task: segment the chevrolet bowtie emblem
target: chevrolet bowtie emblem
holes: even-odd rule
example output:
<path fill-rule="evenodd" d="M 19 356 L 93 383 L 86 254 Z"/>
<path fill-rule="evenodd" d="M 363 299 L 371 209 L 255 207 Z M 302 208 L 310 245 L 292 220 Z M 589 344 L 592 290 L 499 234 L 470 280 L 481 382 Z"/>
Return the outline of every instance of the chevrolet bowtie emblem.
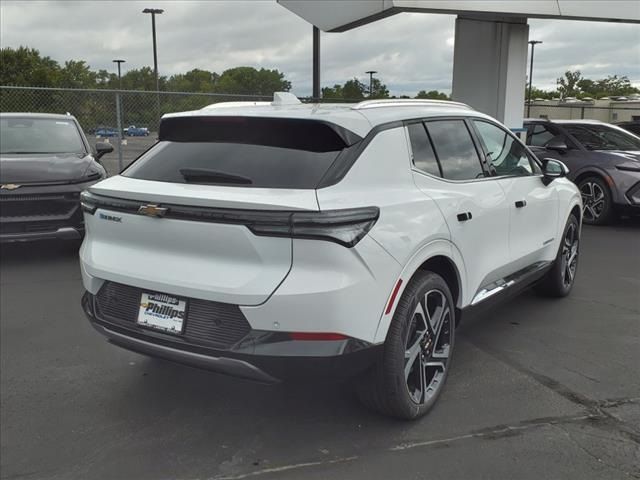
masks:
<path fill-rule="evenodd" d="M 163 217 L 169 209 L 164 207 L 159 207 L 153 204 L 147 204 L 149 205 L 140 206 L 138 210 L 139 214 L 145 215 L 153 217 Z"/>
<path fill-rule="evenodd" d="M 0 189 L 7 190 L 14 190 L 21 187 L 21 185 L 15 184 L 2 184 L 1 186 L 0 184 Z"/>

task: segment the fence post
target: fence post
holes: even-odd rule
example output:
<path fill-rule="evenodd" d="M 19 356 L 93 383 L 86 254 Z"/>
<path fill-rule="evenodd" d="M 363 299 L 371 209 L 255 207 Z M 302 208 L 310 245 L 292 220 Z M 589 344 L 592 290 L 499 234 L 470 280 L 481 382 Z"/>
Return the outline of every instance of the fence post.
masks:
<path fill-rule="evenodd" d="M 581 119 L 584 119 L 585 109 L 585 108 L 583 105 L 581 108 Z"/>
<path fill-rule="evenodd" d="M 123 170 L 122 142 L 123 141 L 122 134 L 122 127 L 121 108 L 120 103 L 121 99 L 119 91 L 115 93 L 116 104 L 116 115 L 117 119 L 118 139 L 118 160 L 119 172 Z"/>

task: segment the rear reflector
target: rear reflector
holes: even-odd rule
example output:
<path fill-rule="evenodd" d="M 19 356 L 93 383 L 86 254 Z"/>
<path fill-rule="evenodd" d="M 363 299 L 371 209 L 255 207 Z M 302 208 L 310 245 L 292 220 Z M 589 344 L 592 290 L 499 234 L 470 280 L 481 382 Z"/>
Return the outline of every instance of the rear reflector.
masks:
<path fill-rule="evenodd" d="M 392 310 L 397 295 L 400 288 L 402 284 L 402 279 L 399 279 L 396 284 L 393 291 L 388 303 L 387 308 L 384 315 L 388 315 Z"/>
<path fill-rule="evenodd" d="M 336 333 L 310 332 L 290 332 L 289 335 L 292 340 L 309 341 L 332 341 L 345 340 L 350 338 L 344 335 Z"/>

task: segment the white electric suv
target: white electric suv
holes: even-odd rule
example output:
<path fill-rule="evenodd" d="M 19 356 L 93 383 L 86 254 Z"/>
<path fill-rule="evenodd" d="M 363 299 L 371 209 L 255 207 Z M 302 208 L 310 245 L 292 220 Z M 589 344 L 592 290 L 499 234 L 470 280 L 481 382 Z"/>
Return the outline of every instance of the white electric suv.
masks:
<path fill-rule="evenodd" d="M 271 103 L 218 104 L 196 111 L 165 115 L 161 122 L 158 142 L 118 175 L 91 186 L 81 197 L 87 231 L 80 253 L 85 294 L 81 303 L 93 326 L 112 343 L 134 351 L 216 371 L 265 382 L 316 375 L 355 375 L 362 402 L 382 412 L 402 419 L 424 415 L 439 395 L 451 364 L 456 324 L 463 313 L 529 285 L 553 297 L 568 295 L 575 279 L 581 226 L 581 197 L 562 163 L 552 160 L 540 162 L 511 132 L 490 117 L 459 103 L 431 101 L 366 101 L 356 105 L 302 104 L 291 94 L 277 94 Z"/>

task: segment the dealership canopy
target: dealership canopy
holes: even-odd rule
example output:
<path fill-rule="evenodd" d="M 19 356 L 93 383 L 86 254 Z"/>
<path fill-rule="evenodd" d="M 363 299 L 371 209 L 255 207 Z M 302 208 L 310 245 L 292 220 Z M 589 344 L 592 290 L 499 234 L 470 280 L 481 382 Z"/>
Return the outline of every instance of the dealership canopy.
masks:
<path fill-rule="evenodd" d="M 281 5 L 325 32 L 343 32 L 403 12 L 456 14 L 452 99 L 466 103 L 483 112 L 493 116 L 512 128 L 522 127 L 524 91 L 526 82 L 526 66 L 529 29 L 527 18 L 540 18 L 631 23 L 640 23 L 640 2 L 633 0 L 584 1 L 580 0 L 540 0 L 522 1 L 500 0 L 477 1 L 471 0 L 277 0 Z M 318 49 L 314 49 L 314 56 L 318 55 Z M 320 61 L 316 57 L 314 65 Z"/>

